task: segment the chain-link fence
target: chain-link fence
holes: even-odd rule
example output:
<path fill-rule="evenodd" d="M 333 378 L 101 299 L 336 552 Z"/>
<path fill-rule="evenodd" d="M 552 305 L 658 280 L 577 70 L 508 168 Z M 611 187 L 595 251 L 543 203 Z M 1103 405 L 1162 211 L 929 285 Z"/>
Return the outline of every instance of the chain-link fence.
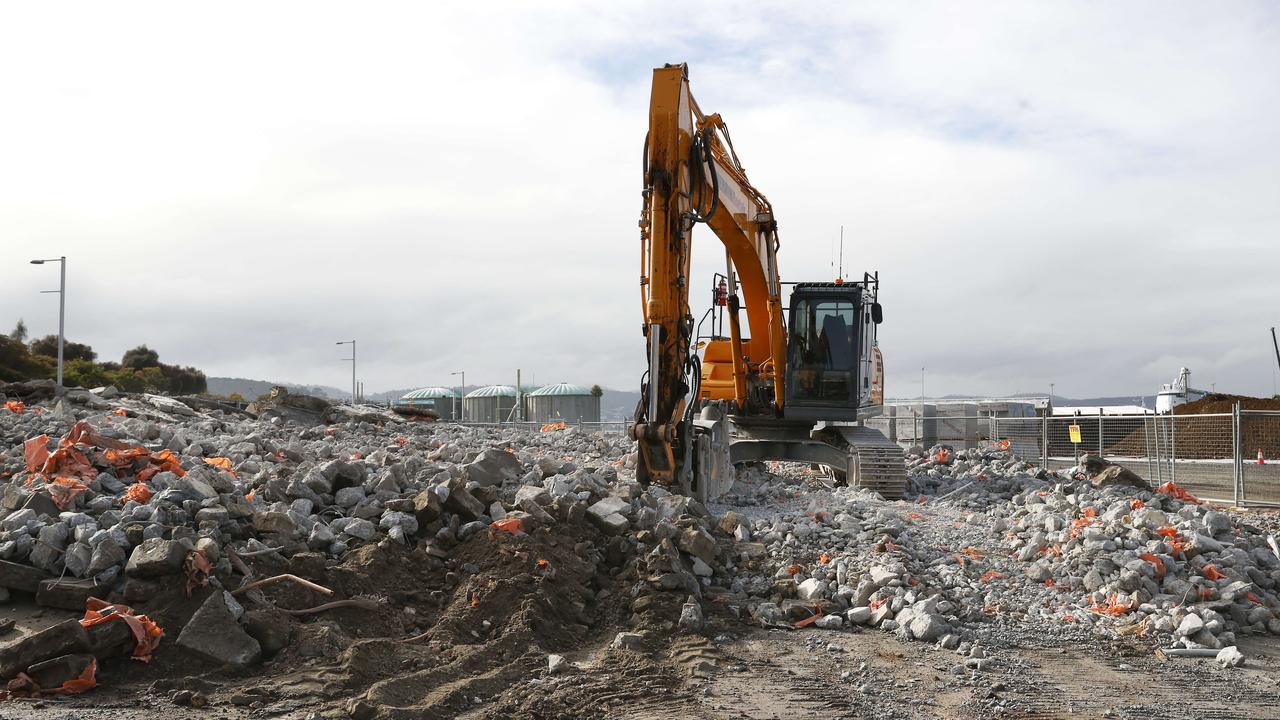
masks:
<path fill-rule="evenodd" d="M 894 415 L 872 419 L 866 422 L 903 446 L 945 444 L 958 448 L 984 447 L 994 442 L 1006 446 L 1019 456 L 1053 470 L 1074 466 L 1082 455 L 1100 456 L 1126 467 L 1156 485 L 1172 482 L 1205 499 L 1237 504 L 1280 505 L 1280 412 L 1242 410 L 1237 407 L 1232 413 L 1173 415 L 1083 415 L 1040 417 L 1007 417 L 972 415 L 927 415 L 899 407 Z"/>

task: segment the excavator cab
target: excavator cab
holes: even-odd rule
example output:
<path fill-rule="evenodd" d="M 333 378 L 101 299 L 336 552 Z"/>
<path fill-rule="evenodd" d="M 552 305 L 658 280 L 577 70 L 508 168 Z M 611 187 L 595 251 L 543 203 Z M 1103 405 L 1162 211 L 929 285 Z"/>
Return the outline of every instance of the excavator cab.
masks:
<path fill-rule="evenodd" d="M 800 283 L 794 287 L 790 302 L 785 412 L 788 419 L 808 419 L 832 421 L 857 421 L 859 408 L 870 404 L 872 348 L 875 344 L 875 333 L 881 314 L 876 297 L 878 283 L 872 276 L 863 282 L 835 283 Z"/>

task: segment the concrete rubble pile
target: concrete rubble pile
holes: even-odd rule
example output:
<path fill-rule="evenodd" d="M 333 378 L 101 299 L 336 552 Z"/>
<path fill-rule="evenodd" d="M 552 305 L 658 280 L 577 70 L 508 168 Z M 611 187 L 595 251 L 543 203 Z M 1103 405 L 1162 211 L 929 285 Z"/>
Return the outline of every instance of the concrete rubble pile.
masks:
<path fill-rule="evenodd" d="M 213 402 L 148 395 L 123 396 L 110 389 L 58 391 L 56 403 L 0 409 L 0 603 L 13 591 L 32 595 L 39 605 L 83 612 L 91 597 L 144 607 L 173 584 L 231 590 L 234 558 L 273 556 L 280 560 L 317 553 L 336 562 L 360 546 L 387 543 L 416 546 L 441 568 L 455 546 L 490 529 L 495 520 L 518 521 L 522 532 L 555 522 L 588 520 L 610 533 L 626 532 L 632 515 L 630 501 L 606 497 L 632 444 L 626 439 L 568 428 L 547 434 L 408 421 L 376 407 L 324 408 L 331 425 L 298 424 L 277 402 L 259 419 Z M 179 646 L 220 666 L 243 667 L 261 659 L 258 639 L 248 634 L 243 598 L 212 591 L 183 627 L 164 630 Z M 91 657 L 92 642 L 78 635 L 70 641 L 57 636 L 13 650 L 16 659 L 0 665 L 1 680 L 70 649 Z"/>
<path fill-rule="evenodd" d="M 871 626 L 970 653 L 976 629 L 1014 617 L 1051 633 L 1069 628 L 1113 635 L 1141 635 L 1167 646 L 1223 651 L 1219 662 L 1234 664 L 1236 638 L 1243 634 L 1280 634 L 1280 551 L 1273 534 L 1203 503 L 1171 483 L 1154 490 L 1132 473 L 1093 457 L 1061 472 L 1047 472 L 1006 451 L 976 449 L 959 452 L 938 445 L 926 453 L 918 448 L 906 458 L 915 504 L 945 507 L 957 521 L 939 528 L 906 503 L 893 507 L 863 492 L 844 488 L 810 493 L 808 502 L 792 501 L 790 510 L 739 518 L 734 532 L 742 559 L 764 556 L 770 573 L 739 575 L 732 587 L 752 597 L 751 612 L 765 625 L 806 621 L 823 628 Z"/>

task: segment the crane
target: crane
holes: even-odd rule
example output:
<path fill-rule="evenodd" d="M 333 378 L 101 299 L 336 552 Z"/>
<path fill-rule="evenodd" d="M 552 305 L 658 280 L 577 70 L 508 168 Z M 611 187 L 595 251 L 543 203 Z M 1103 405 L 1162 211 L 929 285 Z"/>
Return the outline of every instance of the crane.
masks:
<path fill-rule="evenodd" d="M 832 477 L 872 487 L 889 496 L 901 495 L 904 478 L 900 448 L 861 422 L 882 412 L 883 361 L 876 343 L 876 328 L 882 320 L 878 275 L 866 274 L 858 281 L 783 283 L 778 269 L 779 235 L 772 204 L 749 180 L 721 115 L 703 113 L 690 91 L 686 64 L 655 68 L 644 152 L 641 228 L 641 297 L 648 362 L 631 431 L 639 446 L 638 480 L 675 487 L 703 500 L 720 495 L 733 484 L 733 464 L 772 459 L 804 462 L 829 467 Z M 725 273 L 713 279 L 713 304 L 728 314 L 729 331 L 703 336 L 690 308 L 692 230 L 705 223 L 725 247 Z M 792 286 L 788 306 L 783 305 L 783 285 Z M 739 315 L 744 308 L 748 319 L 744 329 Z"/>

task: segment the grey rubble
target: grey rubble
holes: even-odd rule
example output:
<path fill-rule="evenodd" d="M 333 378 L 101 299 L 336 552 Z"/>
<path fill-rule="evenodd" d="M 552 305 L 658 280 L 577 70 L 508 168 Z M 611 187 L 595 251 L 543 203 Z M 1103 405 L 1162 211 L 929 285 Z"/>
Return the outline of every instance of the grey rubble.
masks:
<path fill-rule="evenodd" d="M 1099 478 L 1125 477 L 1106 462 L 1093 462 L 1056 473 L 1047 472 L 1008 452 L 961 450 L 949 464 L 937 463 L 938 447 L 908 454 L 909 500 L 891 505 L 857 489 L 810 490 L 805 502 L 788 500 L 802 481 L 757 470 L 739 475 L 739 486 L 725 504 L 742 516 L 734 529 L 742 558 L 762 552 L 768 561 L 761 574 L 738 574 L 731 587 L 751 598 L 752 614 L 765 624 L 801 620 L 815 611 L 843 616 L 848 627 L 877 626 L 905 639 L 930 641 L 968 653 L 976 640 L 1030 632 L 1038 637 L 1141 634 L 1169 646 L 1214 649 L 1232 647 L 1243 634 L 1280 634 L 1280 621 L 1271 608 L 1280 607 L 1280 561 L 1267 532 L 1228 512 L 1128 484 L 1099 483 Z M 817 627 L 841 627 L 841 623 L 818 621 Z M 969 555 L 960 552 L 969 547 L 987 548 Z M 743 506 L 760 505 L 760 512 L 747 512 Z M 1171 532 L 1184 547 L 1175 549 Z"/>

